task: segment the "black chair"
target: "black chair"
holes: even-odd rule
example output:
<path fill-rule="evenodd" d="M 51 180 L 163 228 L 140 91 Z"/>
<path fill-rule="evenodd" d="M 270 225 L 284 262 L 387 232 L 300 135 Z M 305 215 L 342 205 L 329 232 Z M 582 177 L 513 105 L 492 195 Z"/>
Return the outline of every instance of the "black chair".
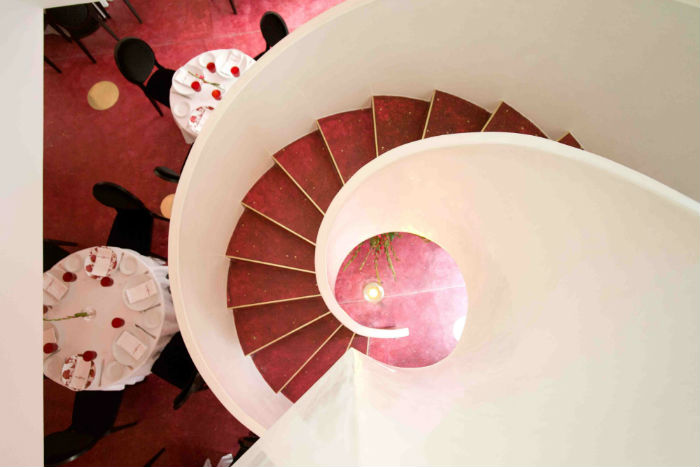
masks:
<path fill-rule="evenodd" d="M 234 463 L 247 452 L 248 449 L 253 446 L 253 444 L 260 438 L 252 432 L 249 432 L 249 435 L 238 439 L 239 449 L 233 459 L 233 463 Z"/>
<path fill-rule="evenodd" d="M 180 174 L 171 169 L 167 167 L 162 166 L 158 166 L 154 169 L 154 173 L 160 178 L 169 182 L 178 183 L 180 178 Z"/>
<path fill-rule="evenodd" d="M 151 244 L 154 218 L 168 222 L 167 218 L 152 212 L 134 195 L 124 188 L 116 184 L 108 182 L 101 182 L 94 185 L 93 190 L 93 195 L 101 204 L 115 209 L 117 213 L 107 241 L 107 245 L 131 249 L 147 256 L 152 256 L 164 260 L 166 259 L 151 252 Z"/>
<path fill-rule="evenodd" d="M 77 246 L 77 243 L 48 239 L 43 239 L 43 271 L 45 272 L 70 254 L 67 250 L 61 247 L 63 246 Z"/>
<path fill-rule="evenodd" d="M 68 32 L 68 36 L 71 40 L 75 41 L 78 46 L 88 57 L 93 63 L 97 63 L 95 59 L 90 53 L 80 40 L 90 35 L 102 27 L 119 42 L 118 36 L 105 24 L 104 20 L 99 12 L 93 4 L 80 4 L 48 9 L 46 11 L 46 22 L 63 35 L 65 35 L 61 28 Z"/>
<path fill-rule="evenodd" d="M 236 15 L 237 15 L 237 13 L 235 5 L 233 0 L 229 0 L 230 5 L 233 11 L 233 14 Z"/>
<path fill-rule="evenodd" d="M 56 72 L 61 73 L 63 72 L 49 59 L 44 55 L 44 62 L 46 63 L 53 68 Z"/>
<path fill-rule="evenodd" d="M 272 11 L 267 11 L 262 17 L 260 21 L 260 28 L 263 36 L 266 42 L 266 49 L 254 58 L 257 60 L 261 57 L 272 47 L 276 44 L 283 38 L 289 34 L 289 32 L 286 24 L 282 17 L 277 13 Z"/>
<path fill-rule="evenodd" d="M 65 430 L 47 435 L 44 439 L 44 463 L 48 466 L 60 465 L 72 461 L 92 448 L 100 439 L 109 434 L 134 426 L 139 422 L 118 426 L 114 426 L 123 396 L 123 391 L 78 391 L 75 397 L 71 425 Z"/>
<path fill-rule="evenodd" d="M 195 366 L 188 352 L 183 340 L 180 332 L 177 332 L 171 339 L 152 366 L 151 372 L 181 390 L 174 400 L 173 407 L 176 410 L 180 408 L 193 393 L 208 388 Z"/>
<path fill-rule="evenodd" d="M 169 96 L 172 80 L 175 70 L 166 68 L 159 64 L 151 47 L 143 40 L 132 37 L 127 37 L 118 42 L 114 50 L 114 56 L 117 67 L 126 79 L 140 87 L 161 116 L 164 116 L 157 103 L 158 102 L 170 108 Z M 152 72 L 155 65 L 156 70 Z"/>

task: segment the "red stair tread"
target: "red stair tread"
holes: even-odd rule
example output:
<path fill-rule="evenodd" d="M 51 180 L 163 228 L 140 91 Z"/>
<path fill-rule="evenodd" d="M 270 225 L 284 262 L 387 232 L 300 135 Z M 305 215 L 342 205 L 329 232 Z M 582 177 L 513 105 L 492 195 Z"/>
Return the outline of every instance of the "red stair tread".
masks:
<path fill-rule="evenodd" d="M 368 346 L 368 337 L 362 336 L 356 334 L 353 339 L 351 346 L 353 348 L 364 354 L 367 354 Z"/>
<path fill-rule="evenodd" d="M 227 290 L 227 302 L 229 307 L 240 306 L 315 295 L 319 294 L 315 276 L 308 273 L 243 261 L 231 260 L 229 268 Z"/>
<path fill-rule="evenodd" d="M 480 132 L 488 120 L 491 114 L 486 110 L 468 101 L 447 93 L 436 90 L 433 99 L 428 122 L 425 129 L 424 138 L 448 134 L 472 132 Z"/>
<path fill-rule="evenodd" d="M 352 331 L 344 327 L 337 332 L 333 336 L 320 350 L 284 388 L 282 392 L 285 396 L 293 402 L 295 402 L 319 379 L 328 371 L 331 367 L 347 350 L 353 335 Z"/>
<path fill-rule="evenodd" d="M 532 122 L 506 103 L 502 102 L 494 113 L 491 118 L 485 126 L 482 131 L 504 132 L 508 132 L 526 134 L 547 138 L 547 136 Z"/>
<path fill-rule="evenodd" d="M 321 209 L 325 211 L 328 207 L 336 193 L 341 189 L 342 183 L 332 161 L 331 157 L 319 131 L 315 131 L 295 141 L 279 151 L 273 156 L 276 160 L 318 206 Z"/>
<path fill-rule="evenodd" d="M 253 354 L 251 358 L 265 380 L 274 391 L 279 391 L 283 386 L 309 358 L 330 337 L 340 324 L 332 315 L 327 315 L 314 323 Z"/>
<path fill-rule="evenodd" d="M 318 120 L 318 124 L 327 143 L 338 170 L 345 183 L 358 170 L 376 157 L 376 152 L 374 138 L 374 133 L 371 109 L 363 109 L 335 114 Z"/>
<path fill-rule="evenodd" d="M 312 242 L 315 240 L 322 218 L 322 214 L 313 205 L 303 193 L 285 173 L 281 168 L 276 165 L 270 169 L 256 182 L 243 199 L 243 204 L 255 210 L 299 235 Z"/>
<path fill-rule="evenodd" d="M 328 312 L 327 306 L 320 297 L 299 300 L 239 309 L 233 311 L 236 329 L 242 349 L 246 355 L 293 331 Z"/>
<path fill-rule="evenodd" d="M 568 133 L 558 140 L 558 142 L 580 149 L 582 149 L 582 147 L 580 144 L 570 132 Z"/>
<path fill-rule="evenodd" d="M 421 139 L 428 112 L 429 102 L 417 99 L 397 96 L 373 96 L 374 121 L 376 134 L 376 154 L 380 155 L 398 146 Z"/>
<path fill-rule="evenodd" d="M 310 244 L 249 209 L 245 209 L 237 224 L 229 243 L 226 254 L 228 256 L 258 261 L 310 271 L 314 271 L 314 247 Z"/>

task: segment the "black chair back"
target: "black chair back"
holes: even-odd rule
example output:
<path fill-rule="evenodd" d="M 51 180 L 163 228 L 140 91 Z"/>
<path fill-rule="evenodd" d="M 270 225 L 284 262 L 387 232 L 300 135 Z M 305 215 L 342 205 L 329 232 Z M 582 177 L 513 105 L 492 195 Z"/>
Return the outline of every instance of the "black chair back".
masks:
<path fill-rule="evenodd" d="M 152 48 L 144 41 L 140 39 L 132 37 L 128 37 L 119 41 L 115 47 L 114 52 L 114 56 L 117 67 L 125 78 L 132 83 L 141 84 L 145 83 L 157 63 Z"/>
<path fill-rule="evenodd" d="M 289 34 L 287 26 L 282 17 L 278 13 L 271 11 L 267 11 L 262 17 L 260 21 L 260 28 L 263 36 L 266 42 L 266 50 L 268 50 L 283 38 Z"/>
<path fill-rule="evenodd" d="M 69 252 L 57 244 L 51 241 L 43 240 L 43 271 L 45 272 L 52 268 L 56 264 L 63 259 L 69 255 Z"/>
<path fill-rule="evenodd" d="M 154 216 L 141 200 L 124 188 L 111 182 L 100 182 L 93 186 L 93 195 L 103 205 L 113 208 L 117 211 L 106 245 L 130 249 L 147 256 L 153 256 L 151 249 Z"/>
<path fill-rule="evenodd" d="M 103 437 L 110 433 L 135 425 L 135 423 L 114 427 L 124 391 L 78 391 L 75 396 L 71 424 L 66 430 L 47 435 L 44 439 L 44 459 L 45 465 L 58 465 L 70 462 L 89 450 Z"/>
<path fill-rule="evenodd" d="M 88 4 L 79 4 L 77 5 L 72 5 L 47 9 L 47 14 L 50 20 L 69 31 L 72 37 L 80 39 L 89 35 L 96 31 L 100 25 L 99 21 L 93 16 L 93 7 Z"/>
<path fill-rule="evenodd" d="M 114 183 L 108 182 L 101 182 L 93 185 L 93 195 L 98 201 L 106 206 L 111 207 L 119 211 L 124 210 L 144 210 L 146 207 L 141 200 L 124 188 Z"/>

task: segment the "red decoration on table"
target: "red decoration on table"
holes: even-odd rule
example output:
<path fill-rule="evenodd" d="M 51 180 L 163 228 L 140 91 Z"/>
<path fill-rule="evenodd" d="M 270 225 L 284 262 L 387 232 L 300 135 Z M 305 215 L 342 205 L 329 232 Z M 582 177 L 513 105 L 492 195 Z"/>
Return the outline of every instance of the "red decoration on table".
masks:
<path fill-rule="evenodd" d="M 58 348 L 57 344 L 55 343 L 45 343 L 43 347 L 43 352 L 47 354 L 49 354 L 55 352 Z"/>
<path fill-rule="evenodd" d="M 235 66 L 233 66 L 230 71 L 231 71 L 231 74 L 235 77 L 239 77 L 240 73 L 240 71 L 239 67 Z"/>
<path fill-rule="evenodd" d="M 95 351 L 89 350 L 91 351 L 85 351 L 82 355 L 83 360 L 87 362 L 94 360 L 97 356 L 97 354 Z"/>
<path fill-rule="evenodd" d="M 63 281 L 66 282 L 72 282 L 76 280 L 77 278 L 76 274 L 75 274 L 71 272 L 65 272 L 62 277 Z"/>
<path fill-rule="evenodd" d="M 85 266 L 86 271 L 88 272 L 92 272 L 93 268 L 93 265 L 91 264 L 89 264 Z"/>
<path fill-rule="evenodd" d="M 96 255 L 92 254 L 91 256 L 90 254 L 90 261 L 94 262 L 92 263 L 96 262 Z"/>
<path fill-rule="evenodd" d="M 114 282 L 112 278 L 110 277 L 103 277 L 100 281 L 101 286 L 106 287 L 112 286 Z"/>
<path fill-rule="evenodd" d="M 211 62 L 209 62 L 206 66 L 208 70 L 212 73 L 213 73 L 217 70 L 216 69 L 215 63 Z"/>
<path fill-rule="evenodd" d="M 199 82 L 197 81 L 193 81 L 191 84 L 192 89 L 193 89 L 198 92 L 201 91 L 201 86 Z"/>
<path fill-rule="evenodd" d="M 216 100 L 220 100 L 221 98 L 221 91 L 217 89 L 214 89 L 211 94 Z"/>
<path fill-rule="evenodd" d="M 48 305 L 43 305 L 43 312 L 44 314 L 48 312 L 48 311 L 52 309 L 52 307 L 50 305 L 46 306 Z"/>
<path fill-rule="evenodd" d="M 117 318 L 114 318 L 111 323 L 112 327 L 117 328 L 122 327 L 125 323 L 125 321 L 121 318 Z"/>

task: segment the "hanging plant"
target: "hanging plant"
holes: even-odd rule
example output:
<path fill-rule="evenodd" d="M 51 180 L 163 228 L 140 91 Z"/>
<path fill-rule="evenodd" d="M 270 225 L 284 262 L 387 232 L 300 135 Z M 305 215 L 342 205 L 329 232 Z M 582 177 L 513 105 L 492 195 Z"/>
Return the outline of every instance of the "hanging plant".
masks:
<path fill-rule="evenodd" d="M 393 279 L 396 280 L 396 272 L 394 266 L 394 261 L 398 261 L 393 249 L 392 243 L 394 239 L 401 235 L 396 232 L 389 232 L 372 237 L 367 241 L 369 248 L 359 268 L 360 272 L 367 263 L 367 260 L 371 257 L 373 262 L 377 280 L 378 283 L 382 283 L 379 272 L 379 263 L 381 258 L 385 257 L 388 265 L 392 273 Z M 365 241 L 354 248 L 349 259 L 343 268 L 343 271 L 355 260 L 359 252 Z"/>

